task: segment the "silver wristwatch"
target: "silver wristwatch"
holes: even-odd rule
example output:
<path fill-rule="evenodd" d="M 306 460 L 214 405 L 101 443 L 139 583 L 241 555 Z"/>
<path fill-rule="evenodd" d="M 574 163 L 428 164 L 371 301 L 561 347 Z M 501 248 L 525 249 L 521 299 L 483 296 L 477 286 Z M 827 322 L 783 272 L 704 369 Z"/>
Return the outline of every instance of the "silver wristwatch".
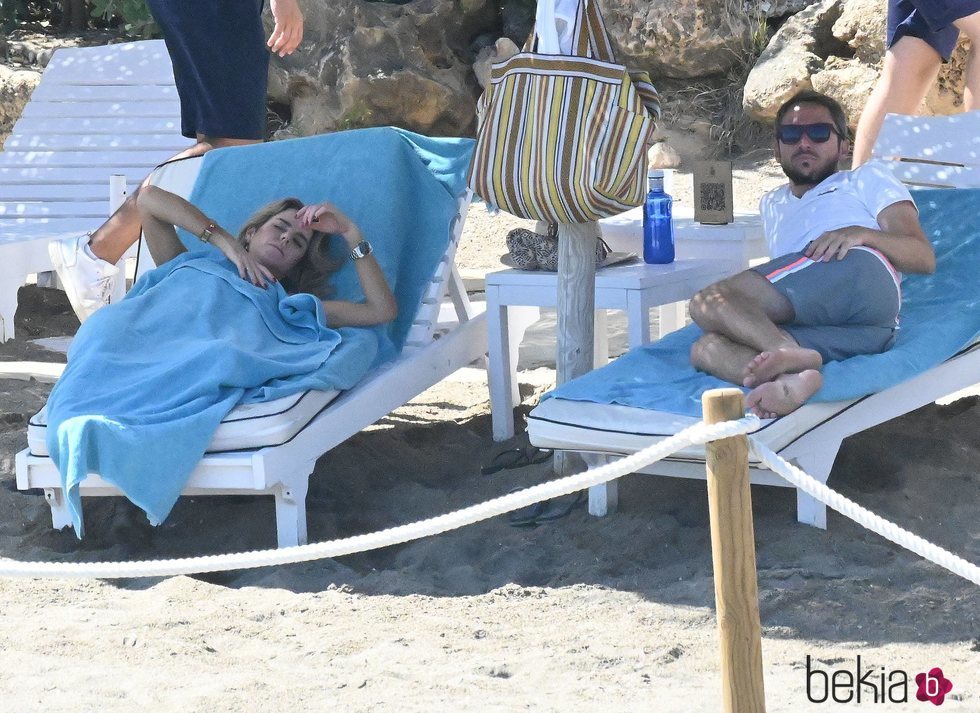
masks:
<path fill-rule="evenodd" d="M 371 244 L 367 240 L 363 240 L 353 248 L 350 254 L 351 259 L 356 260 L 361 259 L 372 253 L 373 249 Z"/>

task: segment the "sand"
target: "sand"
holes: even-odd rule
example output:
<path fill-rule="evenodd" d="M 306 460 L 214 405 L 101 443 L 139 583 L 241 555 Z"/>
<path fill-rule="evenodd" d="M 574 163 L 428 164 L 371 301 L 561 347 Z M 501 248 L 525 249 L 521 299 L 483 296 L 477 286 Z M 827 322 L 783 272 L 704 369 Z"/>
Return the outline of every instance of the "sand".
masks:
<path fill-rule="evenodd" d="M 723 708 L 704 482 L 629 475 L 622 483 L 620 512 L 599 520 L 576 508 L 566 517 L 536 528 L 514 528 L 502 517 L 417 542 L 335 560 L 222 574 L 147 580 L 0 580 L 0 711 L 131 711 L 138 707 L 164 711 L 715 711 Z M 794 494 L 782 489 L 753 489 L 766 692 L 769 711 L 832 710 L 924 711 L 913 684 L 890 692 L 907 703 L 873 703 L 882 686 L 862 687 L 862 703 L 822 703 L 824 673 L 873 669 L 872 682 L 940 667 L 954 685 L 942 711 L 980 711 L 980 631 L 977 587 L 831 513 L 827 532 L 796 524 Z M 312 541 L 381 529 L 456 509 L 552 477 L 549 463 L 482 476 L 479 467 L 522 440 L 492 442 L 485 373 L 472 369 L 437 386 L 320 459 L 307 503 Z M 26 445 L 26 420 L 44 403 L 50 385 L 3 378 L 0 385 L 0 556 L 13 559 L 74 562 L 198 555 L 275 546 L 271 498 L 183 498 L 163 526 L 153 529 L 135 507 L 117 498 L 86 501 L 86 540 L 52 529 L 42 494 L 15 490 L 14 455 Z M 872 510 L 977 563 L 980 559 L 977 507 L 980 410 L 976 396 L 929 406 L 847 440 L 838 458 L 829 484 Z M 22 337 L 0 347 L 0 360 L 61 360 L 27 339 L 72 332 L 74 322 L 58 292 L 25 287 L 17 327 Z M 497 268 L 507 229 L 528 223 L 472 209 L 459 259 L 468 275 Z M 553 319 L 545 317 L 522 348 L 521 416 L 553 382 Z M 757 155 L 737 162 L 735 198 L 749 209 L 762 191 L 779 180 L 775 165 Z M 613 349 L 625 348 L 622 322 L 613 321 Z M 691 199 L 682 179 L 674 190 L 680 201 Z"/>

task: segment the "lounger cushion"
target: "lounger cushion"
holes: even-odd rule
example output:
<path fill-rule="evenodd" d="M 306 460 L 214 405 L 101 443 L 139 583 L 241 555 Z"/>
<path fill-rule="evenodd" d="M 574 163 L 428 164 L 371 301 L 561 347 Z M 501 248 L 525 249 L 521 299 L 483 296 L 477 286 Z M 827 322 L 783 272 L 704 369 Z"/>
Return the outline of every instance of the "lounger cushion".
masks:
<path fill-rule="evenodd" d="M 238 405 L 223 419 L 205 452 L 212 453 L 251 449 L 282 444 L 288 441 L 339 395 L 341 391 L 309 390 L 265 402 Z M 47 421 L 46 407 L 28 421 L 28 449 L 33 456 L 49 456 L 46 443 Z"/>
<path fill-rule="evenodd" d="M 700 418 L 620 405 L 597 405 L 587 402 L 553 398 L 542 402 L 528 415 L 528 429 L 534 444 L 539 447 L 616 454 L 630 454 L 655 444 L 699 422 Z M 814 404 L 782 418 L 765 422 L 753 435 L 757 440 L 778 452 L 811 429 L 844 410 L 853 402 L 848 401 Z M 674 459 L 704 460 L 704 447 L 693 446 L 676 452 Z"/>

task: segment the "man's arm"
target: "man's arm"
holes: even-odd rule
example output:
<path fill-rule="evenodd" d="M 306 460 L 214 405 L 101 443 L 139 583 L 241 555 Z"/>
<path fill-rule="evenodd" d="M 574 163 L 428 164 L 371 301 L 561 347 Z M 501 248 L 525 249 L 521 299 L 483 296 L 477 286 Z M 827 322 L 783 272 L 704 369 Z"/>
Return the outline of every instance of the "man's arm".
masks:
<path fill-rule="evenodd" d="M 880 251 L 899 272 L 930 274 L 934 272 L 936 264 L 933 248 L 922 230 L 914 204 L 910 201 L 900 201 L 884 208 L 876 217 L 881 230 L 856 226 L 845 227 L 825 233 L 805 247 L 804 254 L 814 260 L 841 259 L 852 247 L 865 246 Z"/>

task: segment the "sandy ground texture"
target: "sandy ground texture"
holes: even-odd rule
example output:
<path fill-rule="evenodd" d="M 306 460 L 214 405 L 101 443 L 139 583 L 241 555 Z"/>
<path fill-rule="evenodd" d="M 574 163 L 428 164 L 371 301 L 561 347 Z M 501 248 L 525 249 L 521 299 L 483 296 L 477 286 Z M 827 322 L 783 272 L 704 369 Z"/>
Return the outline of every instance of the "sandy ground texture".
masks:
<path fill-rule="evenodd" d="M 701 482 L 628 475 L 622 484 L 620 512 L 599 520 L 576 506 L 567 517 L 533 528 L 512 527 L 504 516 L 425 540 L 335 560 L 214 575 L 157 579 L 55 581 L 0 578 L 0 711 L 130 711 L 139 706 L 162 711 L 620 711 L 683 712 L 723 709 L 705 485 Z M 977 587 L 831 513 L 827 532 L 796 524 L 793 492 L 758 487 L 753 491 L 767 701 L 769 711 L 850 710 L 922 711 L 913 677 L 938 666 L 954 685 L 942 711 L 980 711 L 980 631 Z M 485 373 L 473 369 L 442 383 L 318 460 L 307 503 L 312 541 L 373 531 L 454 510 L 552 477 L 549 463 L 482 476 L 479 469 L 503 449 L 523 442 L 492 443 Z M 65 562 L 163 558 L 272 547 L 275 543 L 272 499 L 247 497 L 182 498 L 165 524 L 154 529 L 129 502 L 116 498 L 85 501 L 87 538 L 52 530 L 42 494 L 15 490 L 14 455 L 26 445 L 26 420 L 43 404 L 50 387 L 39 382 L 0 380 L 0 557 Z M 980 561 L 977 507 L 980 406 L 974 396 L 944 406 L 932 405 L 848 440 L 840 453 L 829 484 L 858 502 L 974 562 Z M 60 360 L 28 339 L 72 332 L 75 324 L 61 293 L 29 286 L 22 291 L 17 340 L 0 346 L 0 360 Z M 522 222 L 472 209 L 460 258 L 469 274 L 497 268 L 507 230 Z M 530 334 L 522 354 L 522 392 L 521 417 L 553 380 L 553 320 L 544 319 Z M 773 163 L 757 156 L 737 163 L 735 198 L 747 208 L 779 177 Z M 873 671 L 858 692 L 842 684 L 860 674 Z M 838 700 L 820 703 L 836 671 Z M 614 345 L 625 343 L 620 323 L 614 322 Z"/>

